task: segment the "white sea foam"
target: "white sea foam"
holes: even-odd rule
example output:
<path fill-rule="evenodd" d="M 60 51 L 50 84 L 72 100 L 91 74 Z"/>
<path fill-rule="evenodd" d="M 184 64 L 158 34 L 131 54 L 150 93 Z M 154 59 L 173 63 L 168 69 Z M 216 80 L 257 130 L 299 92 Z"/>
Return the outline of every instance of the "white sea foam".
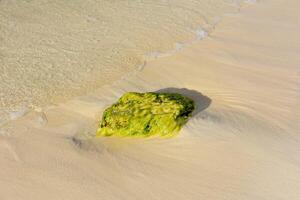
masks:
<path fill-rule="evenodd" d="M 201 29 L 197 29 L 199 30 L 196 30 L 196 38 L 199 40 L 201 40 L 208 36 L 208 34 L 205 30 Z"/>
<path fill-rule="evenodd" d="M 17 109 L 19 110 L 9 112 L 9 117 L 11 120 L 15 120 L 23 116 L 28 112 L 28 108 L 24 107 L 22 108 Z"/>

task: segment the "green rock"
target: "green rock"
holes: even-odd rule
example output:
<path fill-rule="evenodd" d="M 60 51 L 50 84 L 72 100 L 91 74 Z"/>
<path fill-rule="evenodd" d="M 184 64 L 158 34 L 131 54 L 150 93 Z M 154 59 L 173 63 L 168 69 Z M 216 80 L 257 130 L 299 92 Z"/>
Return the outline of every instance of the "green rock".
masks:
<path fill-rule="evenodd" d="M 166 137 L 174 136 L 187 121 L 194 109 L 194 102 L 190 99 L 179 94 L 175 93 L 142 93 L 128 92 L 123 95 L 116 103 L 109 107 L 104 111 L 100 125 L 97 131 L 97 136 L 113 136 L 111 135 L 120 136 L 145 137 L 156 135 Z"/>

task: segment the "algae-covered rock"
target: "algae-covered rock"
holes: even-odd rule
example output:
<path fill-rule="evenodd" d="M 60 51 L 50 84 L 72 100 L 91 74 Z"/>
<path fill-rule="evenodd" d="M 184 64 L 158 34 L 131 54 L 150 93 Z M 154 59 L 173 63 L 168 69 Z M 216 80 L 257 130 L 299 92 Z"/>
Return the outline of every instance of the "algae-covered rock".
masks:
<path fill-rule="evenodd" d="M 116 103 L 109 107 L 104 111 L 101 123 L 97 132 L 97 136 L 109 136 L 113 135 L 120 136 L 136 136 L 145 137 L 154 135 L 165 136 L 173 136 L 179 131 L 182 125 L 186 123 L 188 119 L 191 115 L 194 109 L 194 102 L 190 99 L 179 94 L 173 93 L 140 93 L 130 92 L 124 94 Z"/>

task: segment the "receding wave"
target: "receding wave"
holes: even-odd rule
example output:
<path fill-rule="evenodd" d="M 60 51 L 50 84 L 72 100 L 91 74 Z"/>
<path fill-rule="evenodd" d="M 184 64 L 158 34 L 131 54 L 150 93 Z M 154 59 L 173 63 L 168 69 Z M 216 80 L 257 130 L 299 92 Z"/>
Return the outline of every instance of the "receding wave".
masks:
<path fill-rule="evenodd" d="M 99 0 L 54 1 L 2 0 L 0 4 L 0 83 L 0 116 L 12 112 L 12 118 L 22 114 L 29 108 L 33 108 L 63 101 L 75 96 L 81 95 L 119 78 L 123 75 L 141 65 L 147 57 L 155 57 L 171 50 L 181 48 L 185 42 L 205 36 L 207 32 L 211 31 L 216 23 L 224 13 L 237 11 L 241 1 L 225 0 L 186 0 L 183 5 L 181 0 L 169 1 L 162 0 L 154 1 L 150 0 L 142 1 L 119 0 L 115 1 Z"/>

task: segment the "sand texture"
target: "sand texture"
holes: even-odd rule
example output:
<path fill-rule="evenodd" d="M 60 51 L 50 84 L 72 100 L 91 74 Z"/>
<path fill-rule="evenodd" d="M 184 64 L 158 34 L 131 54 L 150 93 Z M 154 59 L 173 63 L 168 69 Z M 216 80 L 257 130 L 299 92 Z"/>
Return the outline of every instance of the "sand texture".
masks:
<path fill-rule="evenodd" d="M 238 11 L 241 0 L 236 1 L 226 0 L 187 0 L 183 3 L 179 0 L 166 1 L 162 0 L 145 0 L 141 1 L 123 0 L 110 1 L 104 0 L 77 0 L 73 1 L 63 0 L 0 0 L 0 91 L 0 122 L 7 112 L 24 110 L 62 102 L 76 96 L 85 94 L 122 77 L 123 75 L 144 64 L 144 59 L 158 56 L 162 52 L 166 52 L 180 47 L 184 43 L 196 39 L 212 29 L 222 15 L 226 13 Z"/>
<path fill-rule="evenodd" d="M 67 200 L 97 199 L 124 200 L 142 199 L 187 200 L 198 199 L 217 200 L 300 200 L 300 58 L 300 6 L 298 0 L 261 0 L 255 4 L 244 5 L 239 13 L 228 15 L 221 20 L 207 38 L 201 41 L 195 41 L 174 54 L 147 62 L 144 68 L 86 95 L 55 106 L 50 106 L 29 112 L 23 117 L 10 121 L 0 128 L 0 200 L 62 199 Z M 182 93 L 195 101 L 196 111 L 177 137 L 171 139 L 149 138 L 130 139 L 109 137 L 94 138 L 99 120 L 104 109 L 118 99 L 123 93 L 130 91 L 142 92 L 159 91 Z"/>

